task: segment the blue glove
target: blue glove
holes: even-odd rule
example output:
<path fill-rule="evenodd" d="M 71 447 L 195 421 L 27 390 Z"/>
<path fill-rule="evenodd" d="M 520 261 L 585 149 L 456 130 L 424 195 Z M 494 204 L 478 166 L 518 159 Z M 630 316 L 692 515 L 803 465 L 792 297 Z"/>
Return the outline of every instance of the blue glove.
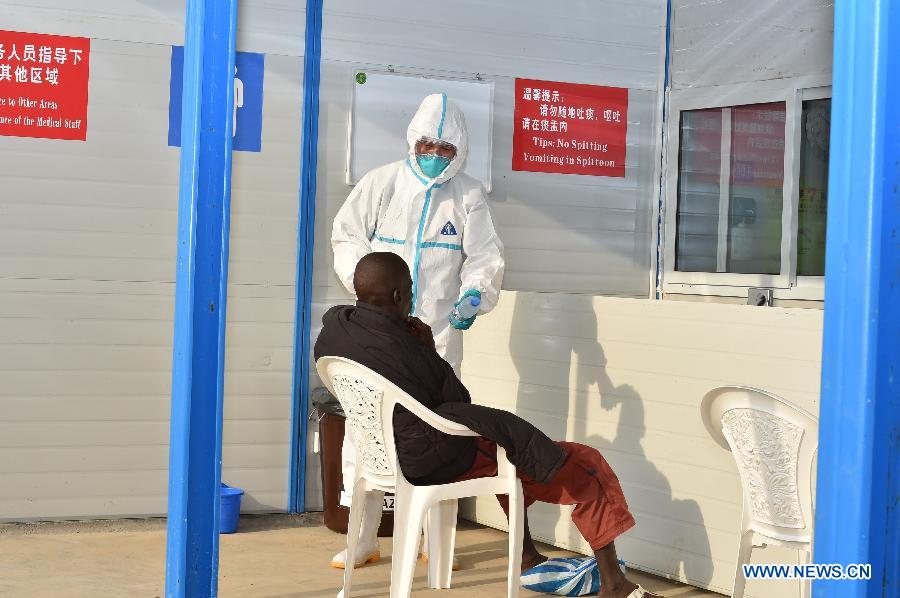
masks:
<path fill-rule="evenodd" d="M 476 289 L 468 289 L 455 304 L 454 307 L 449 316 L 449 320 L 452 327 L 458 330 L 468 330 L 474 322 L 477 316 L 474 315 L 466 319 L 458 319 L 457 309 L 461 303 L 471 297 L 477 297 L 480 301 L 481 297 L 481 293 Z"/>

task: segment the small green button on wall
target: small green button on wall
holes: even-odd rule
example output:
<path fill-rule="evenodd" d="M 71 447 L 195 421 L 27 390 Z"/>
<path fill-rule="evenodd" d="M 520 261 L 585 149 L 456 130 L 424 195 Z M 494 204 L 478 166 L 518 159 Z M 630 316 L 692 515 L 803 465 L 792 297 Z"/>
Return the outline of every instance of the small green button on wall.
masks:
<path fill-rule="evenodd" d="M 364 72 L 360 72 L 356 74 L 356 80 L 358 84 L 365 84 L 367 80 L 367 76 Z"/>

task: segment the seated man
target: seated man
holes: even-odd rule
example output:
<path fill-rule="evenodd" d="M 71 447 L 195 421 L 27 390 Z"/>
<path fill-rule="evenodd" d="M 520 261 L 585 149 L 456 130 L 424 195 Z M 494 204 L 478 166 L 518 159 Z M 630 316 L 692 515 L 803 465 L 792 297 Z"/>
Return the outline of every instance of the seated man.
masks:
<path fill-rule="evenodd" d="M 618 481 L 605 459 L 594 448 L 571 442 L 554 443 L 533 426 L 509 412 L 471 404 L 471 397 L 448 363 L 437 355 L 429 327 L 415 318 L 408 317 L 413 292 L 409 269 L 402 258 L 394 254 L 375 252 L 362 258 L 356 268 L 353 281 L 358 297 L 357 306 L 338 306 L 327 311 L 314 351 L 315 357 L 338 356 L 356 361 L 385 377 L 430 409 L 477 432 L 482 438 L 451 436 L 435 430 L 399 406 L 394 415 L 394 428 L 399 464 L 406 478 L 416 485 L 439 484 L 497 474 L 496 444 L 503 446 L 522 481 L 526 507 L 535 501 L 576 505 L 571 518 L 594 551 L 600 580 L 598 596 L 604 598 L 653 598 L 651 594 L 627 579 L 619 566 L 613 540 L 635 524 Z M 536 548 L 529 533 L 526 519 L 522 563 L 523 579 L 539 576 L 542 571 L 563 571 L 566 564 L 555 567 Z M 565 595 L 584 595 L 585 590 L 564 590 Z M 506 511 L 506 497 L 497 497 Z"/>

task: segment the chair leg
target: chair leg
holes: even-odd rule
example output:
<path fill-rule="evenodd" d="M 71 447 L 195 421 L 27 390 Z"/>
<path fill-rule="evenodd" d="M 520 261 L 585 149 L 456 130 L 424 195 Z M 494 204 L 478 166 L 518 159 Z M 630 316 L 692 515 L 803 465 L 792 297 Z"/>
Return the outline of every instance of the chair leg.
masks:
<path fill-rule="evenodd" d="M 451 583 L 453 556 L 454 555 L 458 502 L 454 499 L 442 501 L 432 507 L 427 514 L 426 532 L 428 561 L 428 588 L 443 589 L 450 588 Z"/>
<path fill-rule="evenodd" d="M 811 598 L 812 594 L 811 590 L 812 580 L 800 580 L 800 598 Z M 804 549 L 798 550 L 799 556 L 799 562 L 804 565 L 811 563 L 811 554 L 810 550 Z"/>
<path fill-rule="evenodd" d="M 344 598 L 349 598 L 351 593 L 353 572 L 355 567 L 355 555 L 361 529 L 361 524 L 366 508 L 366 496 L 365 482 L 364 478 L 358 478 L 354 484 L 348 523 L 347 538 L 347 557 L 345 562 L 343 588 L 342 594 Z"/>
<path fill-rule="evenodd" d="M 391 570 L 390 598 L 409 598 L 416 564 L 416 554 L 418 546 L 419 534 L 423 523 L 425 511 L 422 504 L 412 500 L 411 492 L 407 489 L 397 486 L 395 500 L 393 544 Z"/>
<path fill-rule="evenodd" d="M 750 562 L 750 557 L 753 547 L 752 541 L 755 533 L 751 530 L 743 531 L 740 538 L 737 561 L 732 594 L 732 598 L 742 598 L 744 593 L 746 582 L 742 565 Z"/>
<path fill-rule="evenodd" d="M 521 482 L 516 479 L 515 484 L 515 494 L 509 496 L 509 557 L 508 580 L 508 598 L 517 598 L 519 594 L 521 569 L 522 550 L 524 537 L 524 525 L 525 509 L 523 492 Z"/>

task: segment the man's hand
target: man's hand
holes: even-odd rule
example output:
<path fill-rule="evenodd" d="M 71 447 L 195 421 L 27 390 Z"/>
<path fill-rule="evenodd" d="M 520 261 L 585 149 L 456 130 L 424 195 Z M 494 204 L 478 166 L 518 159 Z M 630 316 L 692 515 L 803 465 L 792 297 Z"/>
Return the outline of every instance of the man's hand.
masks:
<path fill-rule="evenodd" d="M 435 351 L 435 344 L 433 334 L 431 328 L 426 324 L 416 317 L 409 317 L 407 320 L 407 324 L 410 331 L 423 345 Z"/>

